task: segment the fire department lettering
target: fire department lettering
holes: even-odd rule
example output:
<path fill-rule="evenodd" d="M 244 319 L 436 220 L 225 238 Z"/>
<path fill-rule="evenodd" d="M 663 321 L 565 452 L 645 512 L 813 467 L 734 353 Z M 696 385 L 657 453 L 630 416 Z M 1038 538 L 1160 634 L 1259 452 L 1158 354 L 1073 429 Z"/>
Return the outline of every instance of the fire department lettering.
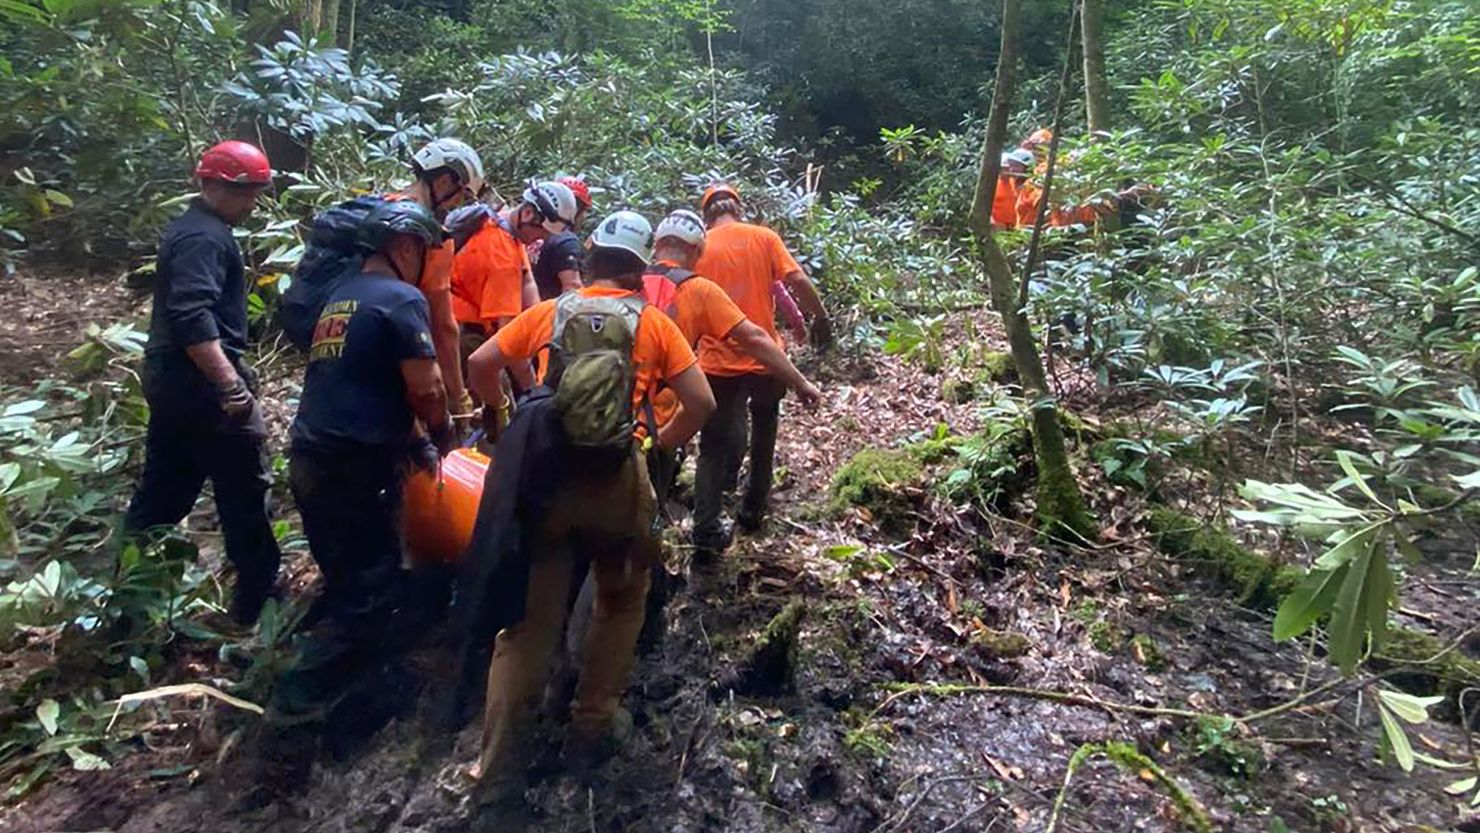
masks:
<path fill-rule="evenodd" d="M 331 358 L 338 358 L 342 355 L 349 323 L 359 304 L 357 300 L 345 300 L 330 303 L 325 306 L 315 327 L 310 354 L 310 361 Z"/>

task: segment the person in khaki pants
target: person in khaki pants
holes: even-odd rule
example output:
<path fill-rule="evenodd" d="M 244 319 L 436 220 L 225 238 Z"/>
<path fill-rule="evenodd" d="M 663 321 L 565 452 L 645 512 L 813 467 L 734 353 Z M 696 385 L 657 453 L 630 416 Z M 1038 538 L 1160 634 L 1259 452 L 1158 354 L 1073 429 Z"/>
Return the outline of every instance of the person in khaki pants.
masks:
<path fill-rule="evenodd" d="M 578 769 L 591 763 L 607 746 L 610 726 L 631 672 L 652 566 L 661 555 L 654 531 L 655 501 L 642 447 L 633 441 L 627 449 L 610 458 L 573 444 L 561 452 L 559 487 L 538 516 L 519 519 L 530 538 L 527 589 L 523 619 L 498 633 L 490 666 L 475 799 L 481 804 L 501 803 L 522 795 L 524 766 L 535 708 L 545 685 L 567 613 L 579 547 L 590 556 L 596 600 L 581 654 L 579 676 L 565 748 L 566 761 Z M 713 397 L 693 351 L 677 326 L 656 308 L 641 302 L 642 274 L 652 249 L 652 225 L 632 212 L 618 212 L 602 222 L 593 236 L 588 267 L 593 285 L 531 307 L 500 330 L 469 359 L 470 378 L 477 393 L 497 408 L 502 402 L 499 374 L 510 362 L 527 360 L 562 337 L 555 332 L 563 308 L 631 309 L 636 323 L 631 342 L 632 409 L 617 420 L 620 435 L 629 439 L 644 405 L 664 383 L 679 397 L 679 412 L 657 431 L 656 446 L 671 450 L 692 437 L 714 409 Z M 562 393 L 572 389 L 573 364 L 562 380 Z M 599 317 L 588 321 L 594 333 L 601 330 Z"/>

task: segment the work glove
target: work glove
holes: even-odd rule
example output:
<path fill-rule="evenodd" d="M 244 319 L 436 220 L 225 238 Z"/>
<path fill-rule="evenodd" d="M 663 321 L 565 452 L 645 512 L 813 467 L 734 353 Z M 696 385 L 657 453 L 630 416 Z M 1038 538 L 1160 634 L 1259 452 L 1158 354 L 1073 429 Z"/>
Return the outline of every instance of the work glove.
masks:
<path fill-rule="evenodd" d="M 810 340 L 813 347 L 819 351 L 824 351 L 831 347 L 834 339 L 830 319 L 824 314 L 813 319 L 810 331 Z"/>
<path fill-rule="evenodd" d="M 433 473 L 436 473 L 440 458 L 437 448 L 432 439 L 423 435 L 413 439 L 409 451 L 410 460 L 416 469 Z"/>
<path fill-rule="evenodd" d="M 252 395 L 255 397 L 260 394 L 260 375 L 254 366 L 243 360 L 238 360 L 236 364 L 238 375 L 245 384 Z"/>
<path fill-rule="evenodd" d="M 225 386 L 218 388 L 218 404 L 224 414 L 232 418 L 239 418 L 251 412 L 255 402 L 246 382 L 238 375 L 232 382 Z"/>

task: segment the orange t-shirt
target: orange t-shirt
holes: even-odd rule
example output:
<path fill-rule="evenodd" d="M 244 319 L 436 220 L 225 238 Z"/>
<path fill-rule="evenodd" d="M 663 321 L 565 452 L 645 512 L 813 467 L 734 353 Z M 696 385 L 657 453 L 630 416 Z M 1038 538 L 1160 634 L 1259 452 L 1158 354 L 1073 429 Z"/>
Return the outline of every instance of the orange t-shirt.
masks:
<path fill-rule="evenodd" d="M 1006 229 L 1016 228 L 1018 224 L 1018 209 L 1017 205 L 1022 177 L 999 175 L 992 208 L 991 221 L 997 225 Z"/>
<path fill-rule="evenodd" d="M 696 274 L 679 285 L 673 303 L 673 319 L 690 346 L 697 346 L 705 335 L 721 341 L 736 327 L 746 320 L 746 316 L 726 293 L 715 282 Z M 653 397 L 654 416 L 658 425 L 665 425 L 670 421 L 678 406 L 677 397 L 671 389 L 665 388 Z M 659 261 L 659 265 L 674 266 L 671 262 Z"/>
<path fill-rule="evenodd" d="M 417 286 L 425 295 L 449 291 L 455 250 L 453 240 L 447 239 L 441 247 L 429 248 L 425 254 L 421 278 Z M 411 200 L 411 196 L 403 192 L 392 192 L 381 195 L 381 198 L 389 202 Z"/>
<path fill-rule="evenodd" d="M 787 274 L 802 270 L 778 235 L 769 228 L 742 222 L 733 222 L 708 230 L 703 254 L 693 270 L 707 276 L 726 292 L 748 319 L 763 329 L 781 346 L 782 342 L 775 328 L 775 306 L 772 285 Z M 769 372 L 759 362 L 738 350 L 734 344 L 705 335 L 700 342 L 700 362 L 706 374 L 725 376 Z"/>
<path fill-rule="evenodd" d="M 525 248 L 515 237 L 494 221 L 488 221 L 468 239 L 453 261 L 451 271 L 454 316 L 458 322 L 466 324 L 492 324 L 502 317 L 514 317 L 523 310 L 523 279 L 530 266 Z"/>
<path fill-rule="evenodd" d="M 650 306 L 643 309 L 633 350 L 633 357 L 637 377 L 633 395 L 634 415 L 640 415 L 643 399 L 655 397 L 661 383 L 672 379 L 694 365 L 697 360 L 693 351 L 676 324 L 658 309 Z M 521 313 L 493 336 L 500 351 L 506 358 L 517 360 L 532 358 L 551 342 L 558 298 L 540 303 Z M 587 297 L 619 297 L 638 294 L 624 289 L 593 286 L 578 290 L 581 295 Z"/>

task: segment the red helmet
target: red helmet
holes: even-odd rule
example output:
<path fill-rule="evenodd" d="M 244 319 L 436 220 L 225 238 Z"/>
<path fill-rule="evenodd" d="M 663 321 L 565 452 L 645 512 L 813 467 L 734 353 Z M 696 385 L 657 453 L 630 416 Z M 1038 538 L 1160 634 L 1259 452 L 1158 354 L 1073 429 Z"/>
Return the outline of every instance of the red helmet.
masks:
<path fill-rule="evenodd" d="M 217 144 L 204 152 L 195 171 L 197 178 L 219 180 L 234 184 L 255 185 L 268 185 L 272 176 L 268 158 L 260 148 L 247 142 L 231 140 Z"/>
<path fill-rule="evenodd" d="M 561 177 L 558 181 L 570 189 L 583 210 L 590 210 L 593 205 L 589 187 L 585 181 L 576 177 Z"/>

